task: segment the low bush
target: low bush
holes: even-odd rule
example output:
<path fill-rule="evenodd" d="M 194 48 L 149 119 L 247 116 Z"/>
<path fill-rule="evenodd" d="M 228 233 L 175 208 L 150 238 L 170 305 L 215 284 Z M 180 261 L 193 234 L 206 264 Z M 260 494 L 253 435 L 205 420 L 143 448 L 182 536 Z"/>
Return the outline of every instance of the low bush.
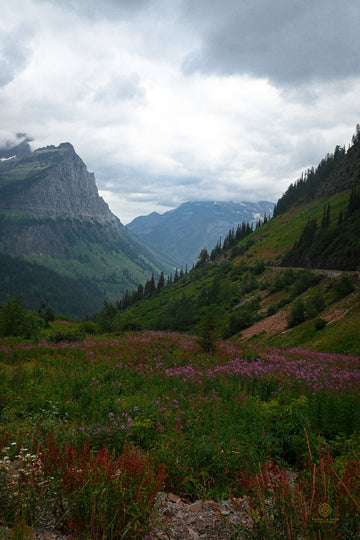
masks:
<path fill-rule="evenodd" d="M 350 278 L 346 275 L 342 275 L 340 279 L 336 281 L 336 282 L 333 287 L 335 294 L 335 300 L 339 300 L 345 297 L 350 294 L 354 291 L 354 286 Z"/>
<path fill-rule="evenodd" d="M 302 299 L 298 299 L 293 305 L 290 311 L 287 319 L 288 327 L 291 328 L 299 324 L 300 324 L 306 320 L 305 307 L 304 303 Z"/>
<path fill-rule="evenodd" d="M 47 341 L 52 343 L 69 342 L 82 341 L 86 336 L 86 332 L 84 328 L 79 326 L 75 326 L 77 327 L 72 327 L 61 330 L 56 330 L 49 333 L 47 337 Z"/>
<path fill-rule="evenodd" d="M 315 322 L 315 328 L 316 330 L 320 330 L 324 328 L 327 324 L 327 321 L 322 318 L 317 318 Z"/>
<path fill-rule="evenodd" d="M 83 321 L 81 324 L 81 330 L 83 330 L 86 334 L 91 335 L 93 335 L 97 333 L 98 329 L 97 324 L 91 321 Z"/>
<path fill-rule="evenodd" d="M 44 327 L 44 320 L 37 314 L 30 312 L 25 309 L 25 302 L 22 295 L 15 295 L 10 298 L 4 306 L 0 307 L 0 336 L 19 336 L 25 339 L 37 339 L 40 333 L 40 329 Z"/>

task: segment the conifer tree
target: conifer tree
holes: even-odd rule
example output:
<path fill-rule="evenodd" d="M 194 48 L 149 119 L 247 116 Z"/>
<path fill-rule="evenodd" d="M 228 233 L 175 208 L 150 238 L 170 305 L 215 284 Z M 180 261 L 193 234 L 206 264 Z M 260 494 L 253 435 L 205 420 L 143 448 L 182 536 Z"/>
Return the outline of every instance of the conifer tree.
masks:
<path fill-rule="evenodd" d="M 157 291 L 159 292 L 165 285 L 165 281 L 164 274 L 165 273 L 161 272 L 159 278 L 157 286 Z"/>

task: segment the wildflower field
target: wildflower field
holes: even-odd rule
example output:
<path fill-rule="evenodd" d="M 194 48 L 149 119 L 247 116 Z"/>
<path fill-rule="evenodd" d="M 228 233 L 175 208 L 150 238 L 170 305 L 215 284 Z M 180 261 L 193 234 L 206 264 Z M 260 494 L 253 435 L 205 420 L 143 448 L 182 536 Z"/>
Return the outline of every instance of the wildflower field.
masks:
<path fill-rule="evenodd" d="M 193 336 L 171 333 L 146 331 L 87 338 L 79 341 L 27 343 L 2 339 L 0 343 L 0 524 L 18 530 L 18 538 L 24 538 L 46 510 L 55 515 L 56 525 L 77 538 L 144 538 L 157 491 L 171 491 L 190 500 L 235 498 L 245 495 L 253 526 L 247 533 L 252 538 L 340 538 L 359 538 L 360 510 L 360 358 L 295 349 L 238 348 L 230 342 L 219 342 L 213 355 L 207 355 Z"/>

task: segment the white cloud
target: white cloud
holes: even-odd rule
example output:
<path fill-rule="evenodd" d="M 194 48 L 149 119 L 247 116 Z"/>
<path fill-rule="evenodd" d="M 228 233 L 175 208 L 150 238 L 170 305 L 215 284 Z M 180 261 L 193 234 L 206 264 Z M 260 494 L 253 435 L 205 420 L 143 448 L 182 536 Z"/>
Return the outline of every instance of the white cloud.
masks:
<path fill-rule="evenodd" d="M 349 141 L 360 116 L 360 76 L 351 59 L 354 31 L 352 20 L 358 9 L 357 1 L 346 0 L 345 6 L 329 1 L 326 21 L 319 20 L 326 4 L 321 0 L 312 10 L 318 26 L 308 31 L 310 38 L 296 58 L 291 52 L 303 36 L 290 38 L 310 17 L 310 2 L 296 3 L 255 0 L 251 3 L 214 0 L 210 3 L 198 2 L 154 0 L 118 1 L 95 2 L 82 0 L 14 0 L 2 10 L 1 28 L 6 30 L 1 41 L 0 111 L 4 141 L 6 133 L 25 132 L 34 139 L 34 147 L 70 141 L 90 169 L 95 172 L 99 190 L 114 212 L 125 222 L 140 214 L 167 210 L 187 200 L 276 200 L 304 168 L 317 164 L 328 151 Z M 330 47 L 326 30 L 336 24 L 336 45 L 344 36 L 343 47 Z M 310 73 L 304 68 L 310 54 L 315 54 Z"/>

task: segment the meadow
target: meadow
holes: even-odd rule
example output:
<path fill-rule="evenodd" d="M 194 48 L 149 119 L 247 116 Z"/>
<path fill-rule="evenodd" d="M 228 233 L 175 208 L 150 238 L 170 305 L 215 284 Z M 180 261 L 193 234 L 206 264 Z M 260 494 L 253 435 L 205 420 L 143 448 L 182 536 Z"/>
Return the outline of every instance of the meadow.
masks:
<path fill-rule="evenodd" d="M 75 538 L 145 538 L 148 522 L 158 491 L 170 491 L 190 500 L 234 498 L 245 495 L 253 526 L 245 533 L 251 538 L 359 538 L 360 516 L 360 361 L 358 357 L 312 351 L 251 346 L 240 348 L 229 341 L 218 341 L 212 356 L 205 352 L 195 336 L 168 332 L 140 331 L 81 338 L 70 332 L 64 341 L 50 340 L 35 343 L 3 338 L 0 342 L 0 518 L 2 526 L 11 528 L 14 538 L 25 538 L 46 512 L 52 512 L 57 526 Z"/>

